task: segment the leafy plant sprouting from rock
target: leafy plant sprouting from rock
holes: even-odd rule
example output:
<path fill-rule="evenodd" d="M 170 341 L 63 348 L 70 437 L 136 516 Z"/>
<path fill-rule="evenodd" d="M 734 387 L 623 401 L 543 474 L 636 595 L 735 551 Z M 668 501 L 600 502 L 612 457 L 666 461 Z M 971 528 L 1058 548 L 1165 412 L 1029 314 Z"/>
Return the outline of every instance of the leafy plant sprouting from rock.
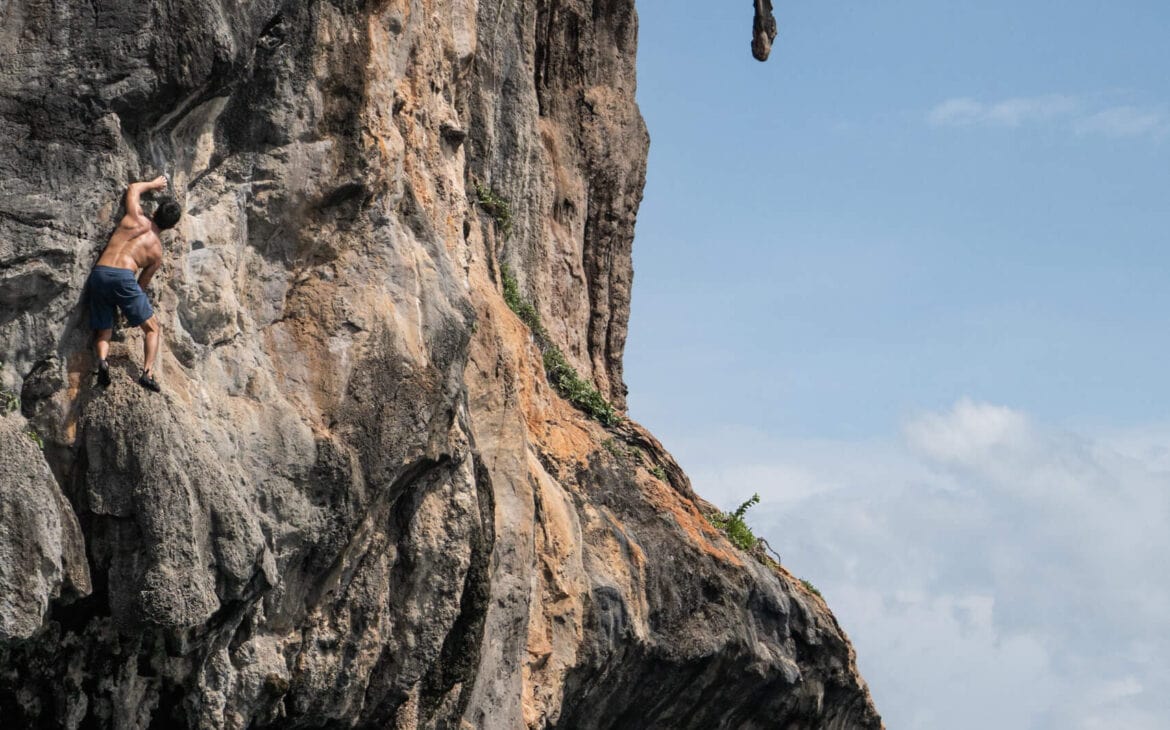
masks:
<path fill-rule="evenodd" d="M 20 398 L 18 394 L 8 389 L 0 389 L 0 414 L 5 414 L 13 411 L 20 407 Z M 0 367 L 3 367 L 5 361 L 0 361 Z"/>
<path fill-rule="evenodd" d="M 730 513 L 717 512 L 707 515 L 708 521 L 727 536 L 735 546 L 750 554 L 763 564 L 779 569 L 781 557 L 773 551 L 764 539 L 755 536 L 744 520 L 747 510 L 760 502 L 760 496 L 756 493 Z M 812 582 L 802 578 L 800 582 L 806 591 L 823 599 L 822 594 Z M 767 553 L 772 553 L 770 558 Z"/>
<path fill-rule="evenodd" d="M 601 443 L 602 447 L 613 456 L 621 462 L 625 462 L 632 457 L 640 464 L 641 462 L 641 451 L 632 447 L 628 447 L 624 444 L 620 443 L 612 437 L 607 437 Z"/>
<path fill-rule="evenodd" d="M 5 388 L 0 388 L 0 415 L 4 415 L 17 410 L 20 406 L 20 396 L 15 392 Z M 24 434 L 37 445 L 37 447 L 43 449 L 44 445 L 42 437 L 32 428 L 24 429 Z M 4 362 L 0 360 L 0 367 L 3 367 Z"/>
<path fill-rule="evenodd" d="M 8 413 L 14 411 L 20 407 L 20 398 L 16 393 L 10 390 L 5 389 L 0 391 L 0 413 Z"/>
<path fill-rule="evenodd" d="M 760 498 L 757 492 L 751 498 L 744 502 L 734 511 L 730 513 L 720 512 L 707 516 L 712 525 L 723 532 L 734 545 L 747 552 L 752 552 L 756 549 L 760 542 L 745 522 L 744 517 L 749 508 L 759 503 Z"/>
<path fill-rule="evenodd" d="M 669 483 L 669 477 L 663 465 L 649 463 L 646 453 L 636 446 L 624 444 L 611 437 L 607 437 L 601 443 L 602 447 L 620 462 L 632 467 L 642 466 L 653 476 L 660 481 Z"/>
<path fill-rule="evenodd" d="M 491 216 L 499 228 L 501 236 L 505 239 L 510 236 L 512 229 L 512 214 L 509 201 L 493 189 L 476 182 L 474 186 L 477 201 L 482 209 Z"/>
<path fill-rule="evenodd" d="M 501 276 L 504 298 L 509 307 L 530 329 L 539 341 L 548 341 L 547 333 L 544 329 L 534 305 L 523 297 L 520 292 L 518 283 L 507 265 L 501 265 Z"/>
<path fill-rule="evenodd" d="M 501 265 L 500 269 L 504 299 L 508 306 L 530 329 L 542 354 L 545 371 L 550 382 L 561 396 L 570 401 L 573 405 L 604 425 L 613 426 L 620 422 L 621 418 L 612 406 L 591 383 L 580 376 L 567 360 L 562 352 L 551 340 L 543 326 L 535 307 L 520 292 L 518 282 L 506 265 Z"/>
<path fill-rule="evenodd" d="M 620 420 L 612 406 L 590 382 L 580 377 L 561 352 L 555 345 L 550 345 L 543 349 L 543 361 L 547 376 L 560 394 L 580 409 L 603 424 L 609 426 L 616 425 Z"/>

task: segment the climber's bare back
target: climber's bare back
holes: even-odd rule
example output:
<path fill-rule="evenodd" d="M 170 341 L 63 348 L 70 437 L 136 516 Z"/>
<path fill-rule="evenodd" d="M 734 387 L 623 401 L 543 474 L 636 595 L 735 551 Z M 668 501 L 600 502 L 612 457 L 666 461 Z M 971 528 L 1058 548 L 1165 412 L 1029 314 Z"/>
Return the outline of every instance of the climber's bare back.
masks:
<path fill-rule="evenodd" d="M 162 249 L 161 242 L 150 219 L 142 214 L 127 213 L 120 222 L 98 261 L 98 265 L 135 271 L 148 268 L 160 262 L 162 258 Z"/>

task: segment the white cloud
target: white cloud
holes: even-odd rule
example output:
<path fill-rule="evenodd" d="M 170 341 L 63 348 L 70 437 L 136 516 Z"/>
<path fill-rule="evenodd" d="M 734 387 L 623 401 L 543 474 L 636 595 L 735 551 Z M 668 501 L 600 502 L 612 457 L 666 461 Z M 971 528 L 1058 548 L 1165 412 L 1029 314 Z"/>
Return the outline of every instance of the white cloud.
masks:
<path fill-rule="evenodd" d="M 890 727 L 1024 730 L 1125 728 L 1141 730 L 1166 727 L 1170 712 L 1170 574 L 1170 430 L 1150 428 L 1111 434 L 1078 435 L 1049 428 L 1015 409 L 963 399 L 944 412 L 922 414 L 905 425 L 900 443 L 782 441 L 757 432 L 729 431 L 676 451 L 691 468 L 697 490 L 727 508 L 758 490 L 764 502 L 748 514 L 749 522 L 779 551 L 789 568 L 820 586 L 857 647 L 861 668 Z"/>
<path fill-rule="evenodd" d="M 1034 97 L 1021 97 L 986 103 L 969 98 L 957 98 L 944 101 L 929 112 L 928 120 L 932 124 L 940 126 L 957 126 L 980 125 L 1016 127 L 1026 123 L 1039 122 L 1074 114 L 1080 110 L 1082 103 L 1075 97 L 1053 94 Z"/>
<path fill-rule="evenodd" d="M 930 125 L 940 127 L 992 127 L 1015 128 L 1045 124 L 1063 126 L 1078 134 L 1098 134 L 1111 137 L 1163 137 L 1170 133 L 1170 115 L 1164 107 L 1144 107 L 1129 105 L 1107 105 L 1089 98 L 1057 94 L 1049 94 L 1032 97 L 1018 97 L 986 102 L 968 97 L 959 97 L 945 100 L 927 112 L 926 119 Z"/>
<path fill-rule="evenodd" d="M 976 403 L 967 398 L 957 403 L 951 412 L 943 414 L 926 414 L 908 424 L 905 429 L 907 439 L 912 447 L 936 461 L 943 462 L 974 463 L 989 456 L 995 451 L 1023 447 L 1032 437 L 1029 423 L 1022 414 L 1005 407 Z"/>
<path fill-rule="evenodd" d="M 1170 130 L 1170 116 L 1165 111 L 1144 109 L 1131 106 L 1119 106 L 1098 111 L 1077 120 L 1075 124 L 1076 131 L 1083 134 L 1098 133 L 1113 137 L 1129 137 L 1151 135 L 1162 137 Z"/>
<path fill-rule="evenodd" d="M 939 104 L 928 113 L 928 121 L 932 124 L 938 126 L 963 126 L 978 123 L 984 116 L 985 108 L 983 104 L 973 99 L 964 97 L 950 99 Z"/>

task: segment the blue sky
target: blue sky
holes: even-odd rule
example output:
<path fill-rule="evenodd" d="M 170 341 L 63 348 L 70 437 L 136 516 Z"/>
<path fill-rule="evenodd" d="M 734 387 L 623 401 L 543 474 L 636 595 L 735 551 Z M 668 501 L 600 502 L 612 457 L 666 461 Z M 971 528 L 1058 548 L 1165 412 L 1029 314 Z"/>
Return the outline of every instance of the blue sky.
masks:
<path fill-rule="evenodd" d="M 711 4 L 640 0 L 639 99 L 652 139 L 646 194 L 637 227 L 633 310 L 626 359 L 631 414 L 663 438 L 706 496 L 727 508 L 760 491 L 753 519 L 792 568 L 820 585 L 858 646 L 862 669 L 891 728 L 1019 728 L 1166 727 L 1170 722 L 1170 673 L 1150 656 L 1170 651 L 1168 613 L 1142 609 L 1170 603 L 1166 520 L 1170 515 L 1170 165 L 1170 5 L 1163 2 L 775 2 L 780 35 L 766 65 L 749 56 L 750 2 L 713 13 Z M 1086 590 L 1086 575 L 1133 598 L 1135 607 Z M 939 677 L 972 677 L 957 694 Z M 1008 692 L 1017 680 L 1034 685 L 1032 693 Z"/>
<path fill-rule="evenodd" d="M 751 23 L 738 12 L 687 12 L 701 5 L 641 1 L 639 98 L 652 135 L 649 182 L 637 232 L 635 305 L 628 359 L 635 406 L 647 421 L 677 417 L 672 406 L 691 383 L 720 382 L 686 398 L 707 419 L 729 413 L 794 434 L 866 435 L 888 426 L 909 408 L 944 405 L 958 394 L 1004 399 L 1058 419 L 1092 426 L 1158 417 L 1170 391 L 1170 379 L 1162 377 L 1170 306 L 1167 192 L 1170 188 L 1170 54 L 1164 50 L 1170 10 L 1164 3 L 938 3 L 779 3 L 781 33 L 771 60 L 762 66 L 744 52 Z M 1005 124 L 932 125 L 929 112 L 949 100 L 971 98 L 989 104 L 1060 95 L 1084 106 L 1084 111 Z M 1129 107 L 1160 115 L 1160 128 L 1145 134 L 1115 135 L 1087 127 L 1094 113 Z M 661 388 L 638 387 L 638 371 L 666 380 Z M 703 353 L 659 367 L 680 349 Z"/>

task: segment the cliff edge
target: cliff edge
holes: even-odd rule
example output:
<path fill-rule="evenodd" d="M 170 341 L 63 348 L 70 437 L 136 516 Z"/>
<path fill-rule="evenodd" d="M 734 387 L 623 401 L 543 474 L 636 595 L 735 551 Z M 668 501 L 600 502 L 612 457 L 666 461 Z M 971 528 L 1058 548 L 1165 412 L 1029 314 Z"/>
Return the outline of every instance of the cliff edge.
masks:
<path fill-rule="evenodd" d="M 632 0 L 391 0 L 71 2 L 0 2 L 0 379 L 0 440 L 0 717 L 12 728 L 881 728 L 848 642 L 825 604 L 784 571 L 737 550 L 705 518 L 706 505 L 659 442 L 638 425 L 588 405 L 625 408 L 621 364 L 629 310 L 633 227 L 643 188 L 648 137 L 634 100 L 637 20 Z M 138 387 L 142 333 L 121 327 L 113 341 L 111 387 L 95 387 L 82 287 L 115 222 L 127 181 L 168 174 L 186 217 L 164 240 L 165 263 L 151 290 L 163 331 L 159 395 Z"/>

